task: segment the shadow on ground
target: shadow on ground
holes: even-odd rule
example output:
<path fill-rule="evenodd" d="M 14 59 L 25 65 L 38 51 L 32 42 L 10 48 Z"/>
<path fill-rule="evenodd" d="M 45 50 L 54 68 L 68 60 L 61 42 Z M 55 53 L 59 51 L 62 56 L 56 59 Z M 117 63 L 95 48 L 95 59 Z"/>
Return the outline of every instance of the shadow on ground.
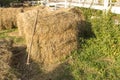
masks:
<path fill-rule="evenodd" d="M 78 38 L 82 37 L 83 38 L 85 39 L 94 38 L 96 37 L 92 29 L 92 24 L 89 22 L 85 21 L 81 21 L 81 22 L 78 28 L 79 29 Z M 82 23 L 83 26 L 81 26 Z"/>
<path fill-rule="evenodd" d="M 45 71 L 41 70 L 40 65 L 36 63 L 31 59 L 29 67 L 27 64 L 26 66 L 26 60 L 27 56 L 26 51 L 26 46 L 17 46 L 13 47 L 13 51 L 12 49 L 13 54 L 11 58 L 11 62 L 10 64 L 12 68 L 13 69 L 17 71 L 17 72 L 21 74 L 14 74 L 21 80 L 74 80 L 74 77 L 73 77 L 71 72 L 70 71 L 68 67 L 70 65 L 66 62 L 59 64 L 60 65 L 56 67 L 56 68 L 49 72 L 43 72 Z"/>
<path fill-rule="evenodd" d="M 77 48 L 80 49 L 82 44 L 85 44 L 85 41 L 91 38 L 96 38 L 96 36 L 92 29 L 92 24 L 89 22 L 85 21 L 81 21 L 79 25 L 78 26 L 78 30 L 79 30 L 77 38 Z M 81 25 L 82 25 L 82 26 L 81 27 Z"/>

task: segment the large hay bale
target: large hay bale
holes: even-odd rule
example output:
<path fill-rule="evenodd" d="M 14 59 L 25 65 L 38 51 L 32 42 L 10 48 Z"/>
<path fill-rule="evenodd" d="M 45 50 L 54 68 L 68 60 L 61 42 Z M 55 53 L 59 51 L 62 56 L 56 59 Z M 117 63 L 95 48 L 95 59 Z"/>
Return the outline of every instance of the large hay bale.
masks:
<path fill-rule="evenodd" d="M 47 10 L 34 10 L 19 14 L 17 18 L 18 27 L 21 35 L 25 36 L 27 45 L 28 52 L 30 48 L 32 50 L 31 51 L 30 55 L 32 59 L 43 64 L 44 67 L 52 64 L 58 61 L 59 61 L 64 58 L 68 55 L 75 49 L 77 49 L 77 42 L 79 30 L 80 27 L 83 27 L 82 21 L 83 23 L 83 19 L 84 20 L 81 13 L 79 9 L 75 8 L 72 9 L 65 9 L 51 12 Z M 35 20 L 36 22 L 36 28 L 35 32 L 33 37 L 32 48 L 29 47 L 31 47 L 31 44 L 33 32 L 35 24 Z M 36 15 L 37 17 L 37 22 L 36 20 Z M 38 16 L 37 16 L 37 12 L 38 12 Z"/>

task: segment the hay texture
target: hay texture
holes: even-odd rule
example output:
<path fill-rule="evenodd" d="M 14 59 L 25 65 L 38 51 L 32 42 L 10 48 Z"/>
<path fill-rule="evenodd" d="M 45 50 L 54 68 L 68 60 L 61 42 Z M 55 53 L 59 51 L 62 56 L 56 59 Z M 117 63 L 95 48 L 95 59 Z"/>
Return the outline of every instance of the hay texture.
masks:
<path fill-rule="evenodd" d="M 77 42 L 79 30 L 80 27 L 83 27 L 82 21 L 84 20 L 81 13 L 79 9 L 73 8 L 71 9 L 65 9 L 51 12 L 51 11 L 44 9 L 38 10 L 34 10 L 19 14 L 17 18 L 17 21 L 20 34 L 24 36 L 26 40 L 28 53 L 29 53 L 32 59 L 46 66 L 50 65 L 56 62 L 61 60 L 71 53 L 73 50 L 77 49 Z M 35 33 L 33 34 L 33 30 L 35 29 Z M 34 27 L 36 23 L 36 30 Z M 32 48 L 31 45 L 31 41 L 32 43 Z M 33 36 L 33 40 L 32 38 L 32 34 Z M 38 17 L 37 15 L 38 12 Z"/>
<path fill-rule="evenodd" d="M 22 12 L 23 12 L 35 9 L 39 8 L 43 8 L 40 6 L 36 6 L 38 7 L 29 7 L 21 8 L 23 7 L 19 8 L 0 8 L 0 30 L 7 29 L 11 29 L 17 27 L 16 20 L 17 15 L 16 17 L 16 15 Z"/>
<path fill-rule="evenodd" d="M 23 10 L 21 9 L 23 8 L 0 8 L 0 30 L 5 29 L 11 29 L 15 27 L 17 27 L 16 24 L 16 15 Z"/>
<path fill-rule="evenodd" d="M 5 39 L 0 39 L 0 80 L 18 80 L 15 74 L 14 75 L 15 70 L 14 72 L 10 65 L 11 61 L 12 53 L 10 50 L 12 48 L 12 44 L 11 40 Z"/>

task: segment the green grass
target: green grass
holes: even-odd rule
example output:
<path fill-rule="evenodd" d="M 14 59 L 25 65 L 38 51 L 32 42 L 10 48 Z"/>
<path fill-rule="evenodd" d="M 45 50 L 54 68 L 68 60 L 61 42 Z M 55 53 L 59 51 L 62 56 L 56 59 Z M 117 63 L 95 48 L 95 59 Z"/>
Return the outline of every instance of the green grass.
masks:
<path fill-rule="evenodd" d="M 18 44 L 24 44 L 25 42 L 25 41 L 22 37 L 14 36 L 12 36 L 8 35 L 12 32 L 17 32 L 15 31 L 19 32 L 18 31 L 17 29 L 12 29 L 8 30 L 4 30 L 0 31 L 0 39 L 6 38 L 10 38 L 13 39 L 14 42 Z"/>
<path fill-rule="evenodd" d="M 8 34 L 9 33 L 15 31 L 17 29 L 13 29 L 9 30 L 4 30 L 0 31 L 0 38 L 4 38 L 9 37 Z"/>
<path fill-rule="evenodd" d="M 96 37 L 87 39 L 85 39 L 81 37 L 80 40 L 82 44 L 80 44 L 81 48 L 73 53 L 72 56 L 74 61 L 73 62 L 70 67 L 70 68 L 75 79 L 76 80 L 120 80 L 120 25 L 115 25 L 114 22 L 113 17 L 115 16 L 119 17 L 119 15 L 109 13 L 108 15 L 105 15 L 100 11 L 86 9 L 82 9 L 82 11 L 86 19 L 86 21 L 90 22 L 92 26 L 91 26 L 94 33 Z M 91 19 L 91 16 L 97 16 L 97 18 L 95 18 Z"/>

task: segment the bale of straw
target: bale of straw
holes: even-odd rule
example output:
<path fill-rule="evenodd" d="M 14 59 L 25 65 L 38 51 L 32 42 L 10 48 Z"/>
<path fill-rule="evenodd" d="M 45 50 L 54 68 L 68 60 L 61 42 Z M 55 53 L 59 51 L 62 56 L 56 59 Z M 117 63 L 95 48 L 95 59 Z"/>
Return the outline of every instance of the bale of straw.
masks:
<path fill-rule="evenodd" d="M 55 62 L 59 61 L 64 58 L 68 55 L 74 50 L 77 49 L 77 42 L 79 30 L 79 28 L 85 26 L 81 23 L 85 20 L 84 19 L 82 15 L 80 10 L 76 8 L 71 8 L 73 9 L 65 9 L 51 12 L 48 10 L 42 9 L 44 10 L 32 10 L 24 13 L 20 13 L 17 18 L 18 27 L 21 35 L 22 35 L 25 37 L 27 46 L 28 54 L 30 50 L 31 51 L 30 54 L 31 58 L 37 62 L 41 63 L 44 67 L 55 63 Z M 35 27 L 35 20 L 36 22 L 36 27 L 34 35 L 33 35 L 33 31 Z M 37 17 L 37 21 L 36 20 L 36 15 Z M 32 43 L 32 48 L 31 45 L 31 41 Z M 37 12 L 38 12 L 38 16 L 37 16 Z M 33 40 L 32 37 L 32 35 L 33 36 Z M 82 33 L 82 30 L 81 31 Z"/>
<path fill-rule="evenodd" d="M 35 9 L 39 9 L 38 8 L 40 9 L 45 7 L 42 6 L 39 6 L 35 7 L 30 7 L 20 8 L 22 7 L 18 8 L 0 8 L 0 30 L 7 29 L 11 29 L 17 27 L 16 21 L 16 17 L 18 16 L 15 16 L 19 13 L 24 12 Z"/>
<path fill-rule="evenodd" d="M 11 29 L 15 27 L 17 27 L 16 24 L 16 16 L 20 11 L 21 13 L 22 8 L 0 8 L 0 30 L 5 29 Z"/>
<path fill-rule="evenodd" d="M 9 39 L 0 39 L 0 80 L 18 80 L 18 79 L 14 73 L 15 71 L 12 69 L 10 65 L 11 61 L 12 53 L 10 50 L 12 47 L 12 41 Z"/>

